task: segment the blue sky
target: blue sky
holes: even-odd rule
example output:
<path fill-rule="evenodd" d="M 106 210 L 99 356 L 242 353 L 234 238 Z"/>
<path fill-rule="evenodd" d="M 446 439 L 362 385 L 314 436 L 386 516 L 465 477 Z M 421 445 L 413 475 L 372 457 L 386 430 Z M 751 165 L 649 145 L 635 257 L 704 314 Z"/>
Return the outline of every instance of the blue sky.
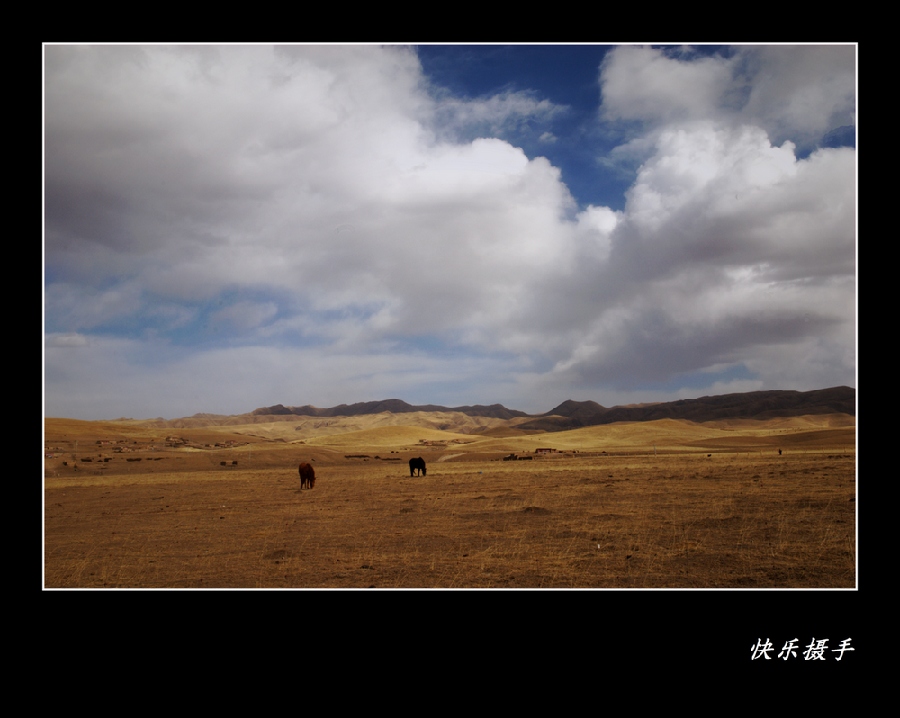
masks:
<path fill-rule="evenodd" d="M 537 414 L 571 398 L 612 405 L 764 389 L 814 389 L 856 382 L 856 46 L 745 46 L 132 46 L 47 45 L 44 49 L 44 394 L 46 415 L 90 419 L 242 413 L 271 404 L 324 406 L 388 398 L 450 406 L 497 403 Z"/>

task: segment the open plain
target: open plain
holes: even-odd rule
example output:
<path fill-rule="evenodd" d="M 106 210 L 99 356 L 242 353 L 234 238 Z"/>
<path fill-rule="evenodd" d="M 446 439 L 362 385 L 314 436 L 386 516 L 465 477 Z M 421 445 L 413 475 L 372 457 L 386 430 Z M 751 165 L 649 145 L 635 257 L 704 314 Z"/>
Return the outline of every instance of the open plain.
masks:
<path fill-rule="evenodd" d="M 51 588 L 854 588 L 856 584 L 856 433 L 854 417 L 840 414 L 753 421 L 695 423 L 675 420 L 613 424 L 552 433 L 523 433 L 511 422 L 474 421 L 469 417 L 386 414 L 332 420 L 278 416 L 243 424 L 219 420 L 91 422 L 46 418 L 44 429 L 44 587 Z M 301 490 L 297 466 L 303 460 L 314 466 L 317 480 L 313 490 Z M 427 462 L 427 476 L 410 478 L 408 460 L 420 456 Z"/>

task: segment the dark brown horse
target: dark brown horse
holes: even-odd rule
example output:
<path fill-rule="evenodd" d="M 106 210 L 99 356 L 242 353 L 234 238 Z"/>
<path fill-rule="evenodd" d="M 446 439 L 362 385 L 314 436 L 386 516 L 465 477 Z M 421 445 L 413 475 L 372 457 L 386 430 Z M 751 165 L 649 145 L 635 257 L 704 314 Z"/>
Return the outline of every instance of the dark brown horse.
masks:
<path fill-rule="evenodd" d="M 316 479 L 313 467 L 308 463 L 300 463 L 299 468 L 299 472 L 301 484 L 301 490 L 304 488 L 313 489 Z"/>
<path fill-rule="evenodd" d="M 426 476 L 426 465 L 424 460 L 420 457 L 410 459 L 409 463 L 410 471 L 410 476 L 416 476 L 415 471 L 419 471 L 421 476 Z"/>

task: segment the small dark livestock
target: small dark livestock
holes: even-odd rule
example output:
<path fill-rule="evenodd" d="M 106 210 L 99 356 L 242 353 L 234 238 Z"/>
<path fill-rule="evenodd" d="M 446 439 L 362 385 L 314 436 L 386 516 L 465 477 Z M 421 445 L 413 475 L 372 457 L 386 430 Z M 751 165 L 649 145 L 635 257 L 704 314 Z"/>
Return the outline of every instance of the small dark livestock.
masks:
<path fill-rule="evenodd" d="M 307 463 L 301 463 L 299 466 L 299 472 L 301 484 L 301 490 L 304 488 L 313 489 L 316 479 L 313 467 Z"/>

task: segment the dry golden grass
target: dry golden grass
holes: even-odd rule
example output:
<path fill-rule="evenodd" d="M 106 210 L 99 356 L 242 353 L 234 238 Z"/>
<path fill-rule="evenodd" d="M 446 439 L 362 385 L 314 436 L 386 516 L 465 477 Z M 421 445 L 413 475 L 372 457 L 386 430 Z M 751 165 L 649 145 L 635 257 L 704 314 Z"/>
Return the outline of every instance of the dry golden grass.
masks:
<path fill-rule="evenodd" d="M 430 446 L 411 442 L 433 438 L 424 427 L 364 429 L 345 443 L 333 435 L 301 445 L 259 438 L 240 446 L 189 451 L 150 445 L 171 433 L 187 436 L 189 429 L 159 431 L 107 424 L 46 420 L 46 444 L 64 450 L 45 464 L 45 587 L 248 588 L 799 588 L 853 588 L 856 580 L 855 452 L 853 427 L 828 426 L 826 419 L 726 428 L 677 422 L 617 425 L 526 437 L 440 436 L 472 442 Z M 135 443 L 132 463 L 115 454 L 102 463 L 105 447 L 90 443 L 117 433 Z M 496 461 L 503 453 L 523 452 L 543 445 L 584 453 L 514 462 Z M 300 492 L 297 463 L 313 459 L 318 479 L 314 490 Z M 428 477 L 409 478 L 407 459 L 421 454 L 428 463 Z M 76 435 L 81 457 L 96 460 L 72 463 Z M 201 439 L 218 435 L 209 428 L 192 428 Z"/>

